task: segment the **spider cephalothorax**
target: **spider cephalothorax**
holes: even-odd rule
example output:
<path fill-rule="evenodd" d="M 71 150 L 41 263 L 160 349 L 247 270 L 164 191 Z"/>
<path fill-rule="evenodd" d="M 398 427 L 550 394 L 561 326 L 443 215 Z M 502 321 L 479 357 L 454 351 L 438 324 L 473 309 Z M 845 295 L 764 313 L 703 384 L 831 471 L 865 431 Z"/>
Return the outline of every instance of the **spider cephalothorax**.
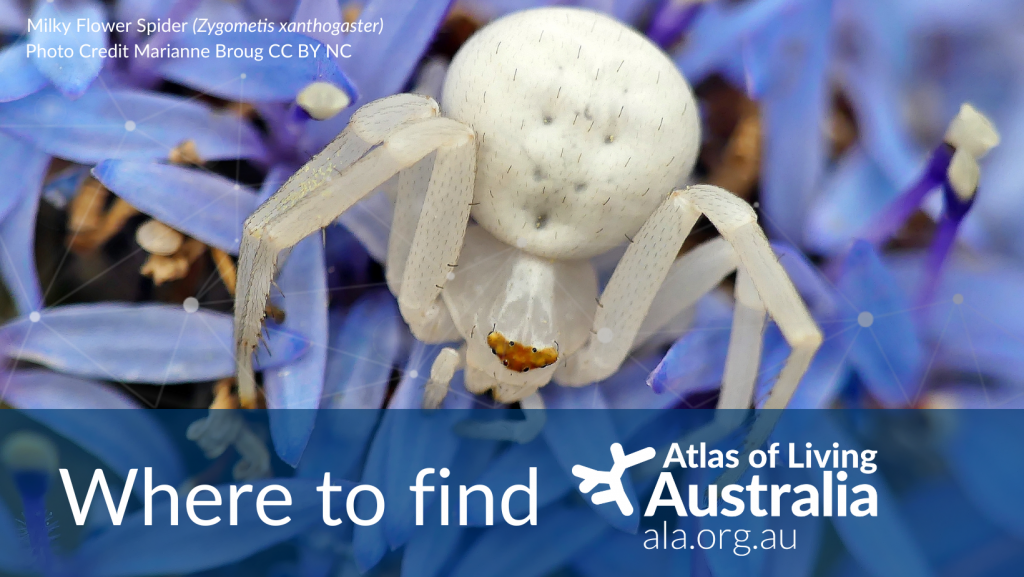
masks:
<path fill-rule="evenodd" d="M 514 13 L 481 29 L 456 54 L 444 83 L 442 107 L 429 97 L 403 94 L 368 103 L 354 113 L 346 130 L 293 177 L 247 220 L 241 248 L 236 322 L 240 390 L 244 400 L 253 396 L 250 354 L 257 342 L 263 311 L 278 253 L 324 226 L 397 173 L 395 206 L 386 264 L 386 279 L 414 336 L 426 342 L 464 342 L 460 348 L 445 348 L 434 361 L 423 404 L 439 406 L 455 371 L 465 368 L 466 389 L 479 394 L 491 390 L 498 401 L 540 406 L 536 390 L 552 380 L 571 387 L 589 384 L 612 375 L 644 336 L 657 331 L 736 271 L 736 308 L 720 407 L 745 407 L 751 405 L 766 313 L 774 318 L 793 350 L 765 406 L 784 407 L 821 341 L 821 335 L 770 248 L 750 206 L 724 190 L 705 185 L 681 189 L 694 164 L 700 140 L 698 116 L 689 85 L 665 54 L 635 31 L 602 14 L 571 8 L 545 8 Z M 681 245 L 700 216 L 705 215 L 723 235 L 676 259 Z M 588 258 L 629 243 L 610 279 L 599 293 L 595 271 Z"/>

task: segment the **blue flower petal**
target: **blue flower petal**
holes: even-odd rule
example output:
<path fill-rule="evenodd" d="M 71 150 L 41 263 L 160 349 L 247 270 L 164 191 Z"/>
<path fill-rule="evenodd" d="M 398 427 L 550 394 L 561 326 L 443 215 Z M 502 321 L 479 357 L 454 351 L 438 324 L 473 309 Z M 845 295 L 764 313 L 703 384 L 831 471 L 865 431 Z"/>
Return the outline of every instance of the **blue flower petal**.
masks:
<path fill-rule="evenodd" d="M 324 390 L 323 408 L 370 409 L 381 408 L 388 386 L 394 362 L 398 355 L 402 339 L 402 323 L 395 300 L 386 290 L 377 290 L 366 294 L 353 304 L 342 322 L 333 325 Z"/>
<path fill-rule="evenodd" d="M 13 297 L 20 313 L 27 314 L 42 307 L 43 299 L 35 264 L 35 223 L 43 182 L 50 160 L 49 156 L 23 142 L 5 135 L 0 135 L 0 169 L 5 175 L 5 188 L 0 198 L 0 270 L 6 287 Z"/>
<path fill-rule="evenodd" d="M 154 483 L 178 486 L 185 478 L 184 465 L 170 438 L 151 412 L 143 411 L 140 405 L 123 394 L 99 383 L 41 370 L 29 370 L 10 373 L 1 377 L 7 390 L 3 397 L 7 403 L 81 447 L 101 461 L 123 479 L 142 462 L 153 467 Z M 144 486 L 137 482 L 133 489 L 139 499 L 144 499 Z M 92 411 L 55 411 L 59 408 L 92 409 Z M 96 409 L 129 409 L 103 411 L 102 418 L 97 418 Z"/>
<path fill-rule="evenodd" d="M 840 335 L 828 335 L 822 346 L 818 351 L 790 401 L 789 408 L 804 408 L 819 409 L 831 406 L 853 373 L 853 366 L 849 361 L 850 337 L 857 333 L 851 330 Z M 767 335 L 764 357 L 758 387 L 758 399 L 765 399 L 790 351 L 789 347 L 785 345 L 781 335 L 773 326 L 770 334 L 772 338 L 770 343 Z"/>
<path fill-rule="evenodd" d="M 7 102 L 19 99 L 39 91 L 49 83 L 48 79 L 44 76 L 26 56 L 26 41 L 20 41 L 12 44 L 0 51 L 0 78 L 4 79 L 0 86 L 0 102 Z"/>
<path fill-rule="evenodd" d="M 72 165 L 52 176 L 44 183 L 42 198 L 56 208 L 63 209 L 67 206 L 68 202 L 76 196 L 81 185 L 89 175 L 90 168 L 82 165 Z M 4 134 L 1 138 L 6 138 Z"/>
<path fill-rule="evenodd" d="M 384 192 L 378 192 L 358 202 L 338 218 L 337 222 L 346 228 L 360 241 L 367 251 L 377 262 L 382 263 L 386 262 L 387 249 L 394 208 L 392 202 Z"/>
<path fill-rule="evenodd" d="M 431 411 L 414 410 L 410 411 L 391 411 L 385 419 L 392 417 L 395 421 L 391 428 L 387 458 L 386 493 L 390 498 L 382 522 L 387 541 L 393 550 L 406 543 L 415 529 L 416 495 L 407 489 L 415 483 L 417 473 L 424 468 L 452 467 L 462 441 L 453 430 L 455 422 L 464 418 L 464 411 L 451 411 L 447 410 Z M 434 501 L 435 492 L 424 499 L 425 505 Z"/>
<path fill-rule="evenodd" d="M 300 0 L 295 7 L 291 22 L 304 22 L 312 20 L 329 23 L 344 22 L 340 3 L 333 0 Z M 305 35 L 325 43 L 332 43 L 339 38 L 324 31 L 307 31 Z"/>
<path fill-rule="evenodd" d="M 567 475 L 571 475 L 571 469 L 578 463 L 597 470 L 610 470 L 613 464 L 610 447 L 620 440 L 608 411 L 549 410 L 543 436 L 555 457 Z M 632 514 L 625 517 L 614 502 L 593 506 L 588 495 L 583 497 L 587 503 L 615 528 L 634 534 L 639 526 L 640 505 L 630 475 L 623 475 L 623 488 L 633 507 Z"/>
<path fill-rule="evenodd" d="M 591 511 L 584 508 L 567 508 L 563 506 L 554 506 L 538 512 L 538 525 L 515 527 L 504 525 L 488 529 L 471 545 L 452 573 L 452 577 L 541 577 L 564 565 L 597 539 L 609 528 Z"/>
<path fill-rule="evenodd" d="M 291 101 L 310 83 L 316 81 L 330 82 L 347 93 L 354 102 L 355 90 L 328 55 L 326 46 L 299 34 L 275 31 L 262 33 L 232 32 L 218 36 L 189 34 L 180 35 L 171 45 L 185 49 L 208 50 L 211 55 L 217 55 L 217 44 L 251 52 L 259 49 L 263 55 L 262 61 L 251 58 L 210 58 L 197 61 L 184 58 L 164 60 L 157 69 L 165 78 L 206 93 L 232 101 L 258 102 Z M 270 56 L 270 47 L 276 44 L 275 50 L 280 50 L 282 45 L 290 45 L 294 58 L 274 58 Z M 309 56 L 299 58 L 299 46 L 309 46 Z M 332 48 L 341 42 L 335 37 Z"/>
<path fill-rule="evenodd" d="M 1006 532 L 992 524 L 965 493 L 964 485 L 956 483 L 948 479 L 941 479 L 916 487 L 902 499 L 901 508 L 905 519 L 924 549 L 932 566 L 941 574 L 950 572 L 952 566 L 964 567 L 964 559 L 970 559 L 973 554 L 977 560 L 991 558 L 992 544 L 999 541 L 1007 542 Z M 986 575 L 1008 575 L 1013 571 L 986 571 Z M 1007 556 L 999 555 L 1007 561 L 1013 561 Z M 991 467 L 991 463 L 984 463 L 985 469 Z M 956 531 L 949 531 L 949 527 L 957 527 Z M 1003 511 L 1010 511 L 1009 507 L 1004 507 Z M 958 411 L 962 414 L 968 411 Z"/>
<path fill-rule="evenodd" d="M 727 3 L 709 3 L 695 21 L 691 32 L 683 48 L 675 57 L 676 62 L 691 84 L 697 84 L 725 63 L 740 49 L 748 37 L 762 29 L 771 21 L 802 0 L 760 0 L 747 4 L 735 5 Z"/>
<path fill-rule="evenodd" d="M 286 22 L 297 9 L 298 0 L 245 0 L 244 4 L 255 19 L 264 18 L 276 22 Z"/>
<path fill-rule="evenodd" d="M 169 502 L 157 500 L 152 512 L 154 523 L 152 527 L 144 527 L 144 511 L 127 515 L 122 525 L 108 529 L 82 544 L 75 558 L 75 566 L 83 577 L 136 577 L 156 575 L 193 573 L 239 561 L 302 533 L 322 520 L 322 499 L 316 488 L 319 481 L 290 478 L 267 480 L 253 483 L 253 493 L 241 496 L 238 511 L 238 526 L 228 525 L 226 500 L 230 490 L 226 484 L 217 487 L 226 505 L 209 512 L 210 516 L 218 515 L 222 517 L 220 524 L 208 527 L 197 526 L 186 519 L 177 526 L 169 526 Z M 278 528 L 265 524 L 257 517 L 256 496 L 266 485 L 282 485 L 291 494 L 292 506 L 266 509 L 270 516 L 279 518 L 288 515 L 292 521 Z M 272 498 L 280 498 L 280 493 L 269 493 Z"/>
<path fill-rule="evenodd" d="M 234 159 L 238 158 L 263 159 L 266 153 L 257 131 L 246 121 L 230 113 L 212 111 L 206 106 L 190 100 L 160 94 L 120 89 L 105 90 L 94 86 L 75 101 L 69 101 L 54 89 L 46 89 L 25 98 L 0 105 L 0 129 L 23 139 L 53 155 L 84 164 L 95 164 L 106 159 L 154 160 L 167 158 L 174 148 L 188 140 L 194 141 L 198 156 L 205 160 Z"/>
<path fill-rule="evenodd" d="M 348 479 L 357 479 L 361 477 L 363 462 L 369 448 L 371 439 L 383 412 L 379 410 L 351 410 L 346 413 L 345 418 L 338 418 L 337 414 L 329 411 L 320 411 L 317 416 L 318 420 L 306 449 L 298 466 L 296 475 L 309 478 L 322 478 L 325 472 L 331 472 L 333 476 Z"/>
<path fill-rule="evenodd" d="M 850 352 L 850 359 L 869 390 L 887 407 L 898 407 L 910 405 L 916 400 L 921 383 L 920 374 L 925 358 L 925 351 L 917 335 L 908 299 L 871 245 L 865 241 L 858 241 L 852 247 L 843 265 L 837 288 L 857 310 L 849 310 L 850 317 L 859 319 L 862 328 L 854 338 L 854 345 Z M 870 322 L 864 320 L 863 312 L 871 314 Z"/>
<path fill-rule="evenodd" d="M 59 373 L 44 370 L 35 369 L 31 370 L 19 370 L 0 374 L 0 397 L 7 404 L 14 408 L 29 411 L 28 415 L 36 417 L 41 421 L 47 418 L 44 409 L 137 409 L 142 406 L 126 394 L 108 385 Z M 63 411 L 54 411 L 51 415 L 62 415 Z M 30 410 L 40 410 L 37 415 Z M 69 410 L 66 414 L 72 414 Z"/>
<path fill-rule="evenodd" d="M 351 52 L 360 56 L 339 62 L 342 70 L 359 92 L 359 100 L 346 111 L 326 121 L 306 123 L 306 139 L 301 148 L 307 150 L 319 150 L 332 140 L 345 127 L 352 112 L 363 104 L 402 91 L 432 40 L 439 25 L 453 2 L 449 0 L 369 0 L 359 16 L 363 22 L 384 23 L 380 34 L 356 34 L 345 38 L 351 45 Z"/>
<path fill-rule="evenodd" d="M 443 575 L 442 570 L 457 549 L 463 540 L 466 529 L 454 523 L 447 526 L 438 526 L 416 532 L 407 545 L 402 560 L 401 577 L 435 577 L 439 575 Z"/>
<path fill-rule="evenodd" d="M 786 551 L 778 549 L 765 557 L 763 577 L 811 577 L 820 553 L 825 521 L 822 517 L 815 516 L 797 517 L 786 510 L 780 517 L 771 520 L 770 528 L 787 536 L 787 542 L 795 533 L 798 545 L 794 550 Z M 780 466 L 771 472 L 771 483 L 781 486 L 787 484 L 794 487 L 807 482 L 807 473 L 784 466 Z M 752 532 L 749 545 L 758 538 L 758 532 Z"/>
<path fill-rule="evenodd" d="M 285 164 L 279 164 L 271 167 L 264 179 L 257 196 L 256 206 L 259 206 L 268 200 L 296 171 L 296 169 Z"/>
<path fill-rule="evenodd" d="M 83 20 L 99 23 L 106 23 L 104 6 L 95 0 L 77 0 L 73 2 L 40 2 L 34 15 L 34 20 L 51 21 L 68 26 L 67 32 L 60 28 L 47 30 L 38 29 L 28 32 L 29 45 L 38 45 L 40 51 L 71 50 L 71 57 L 36 57 L 31 60 L 42 74 L 49 78 L 61 92 L 72 98 L 80 96 L 98 76 L 105 60 L 101 58 L 83 57 L 82 51 L 91 48 L 107 48 L 106 34 L 101 30 L 94 31 L 84 25 L 81 30 L 77 24 Z"/>
<path fill-rule="evenodd" d="M 909 32 L 908 25 L 919 26 L 921 15 L 909 16 L 904 9 L 893 11 L 892 5 L 882 0 L 866 0 L 857 3 L 841 2 L 836 4 L 835 27 L 850 39 L 837 53 L 832 63 L 833 75 L 841 85 L 843 93 L 848 97 L 857 121 L 860 144 L 889 180 L 888 188 L 909 186 L 920 170 L 922 155 L 913 145 L 913 136 L 906 125 L 903 109 L 904 81 L 915 73 L 911 56 L 915 51 L 915 35 Z M 941 6 L 953 3 L 931 3 L 928 13 Z"/>
<path fill-rule="evenodd" d="M 174 384 L 216 380 L 233 375 L 235 368 L 232 346 L 233 325 L 231 315 L 204 310 L 189 313 L 179 306 L 148 304 L 101 303 L 59 307 L 42 311 L 38 323 L 23 317 L 0 328 L 0 347 L 5 357 L 29 361 L 78 376 L 133 383 Z M 268 345 L 273 355 L 267 358 L 265 350 L 257 356 L 257 366 L 265 369 L 291 362 L 305 351 L 306 346 L 301 337 L 283 329 L 270 331 Z"/>
<path fill-rule="evenodd" d="M 1016 481 L 1024 476 L 1024 454 L 1018 451 L 1006 450 L 1007 439 L 1020 439 L 1024 426 L 1015 411 L 992 411 L 964 410 L 951 413 L 945 450 L 952 474 L 964 488 L 968 499 L 989 519 L 1019 538 L 1024 537 L 1024 521 L 1019 514 L 1024 508 L 1024 498 Z"/>
<path fill-rule="evenodd" d="M 154 19 L 165 16 L 169 7 L 175 2 L 167 2 L 164 0 L 118 0 L 113 9 L 113 18 L 119 21 L 129 21 L 133 22 L 141 18 Z M 179 2 L 182 0 L 174 0 Z"/>
<path fill-rule="evenodd" d="M 43 296 L 35 264 L 35 227 L 40 195 L 41 177 L 35 189 L 26 191 L 16 208 L 0 226 L 0 270 L 5 284 L 15 301 L 19 313 L 26 314 L 41 309 L 43 305 Z M 43 154 L 42 159 L 46 161 L 40 164 L 44 172 L 49 159 Z"/>
<path fill-rule="evenodd" d="M 388 453 L 391 449 L 391 431 L 396 419 L 391 413 L 386 411 L 369 450 L 360 483 L 382 488 L 387 484 Z M 375 567 L 388 551 L 388 544 L 384 532 L 384 524 L 379 522 L 372 525 L 355 527 L 353 533 L 353 553 L 358 569 L 364 573 Z M 385 516 L 389 509 L 385 508 Z M 357 501 L 357 514 L 359 504 Z"/>
<path fill-rule="evenodd" d="M 282 268 L 277 281 L 282 294 L 285 315 L 284 328 L 300 335 L 309 345 L 305 354 L 293 362 L 265 371 L 263 377 L 268 409 L 284 409 L 269 411 L 271 436 L 278 454 L 285 463 L 296 466 L 307 444 L 314 425 L 322 393 L 327 359 L 328 324 L 327 312 L 328 300 L 323 252 L 320 235 L 311 235 L 295 246 Z"/>
<path fill-rule="evenodd" d="M 137 209 L 176 229 L 209 245 L 237 255 L 244 221 L 257 208 L 256 197 L 249 188 L 239 187 L 228 179 L 203 171 L 171 165 L 139 161 L 107 160 L 93 168 L 93 175 L 105 186 Z"/>
<path fill-rule="evenodd" d="M 825 120 L 830 94 L 826 68 L 829 56 L 832 0 L 811 0 L 790 11 L 772 27 L 771 42 L 757 50 L 773 63 L 770 77 L 760 98 L 765 132 L 761 184 L 761 205 L 766 227 L 797 244 L 802 243 L 807 209 L 811 200 L 818 191 L 826 160 L 825 135 L 821 127 Z"/>
<path fill-rule="evenodd" d="M 832 516 L 832 523 L 847 549 L 867 572 L 878 577 L 929 577 L 933 574 L 929 567 L 921 549 L 903 520 L 897 498 L 889 488 L 886 482 L 876 474 L 870 476 L 854 469 L 848 471 L 849 477 L 846 484 L 851 487 L 864 483 L 872 485 L 877 493 L 878 517 Z M 840 447 L 861 450 L 859 443 L 825 417 L 818 416 L 813 418 L 815 430 L 811 433 L 816 442 L 824 447 L 838 441 Z"/>
<path fill-rule="evenodd" d="M 360 58 L 344 60 L 343 68 L 362 94 L 365 102 L 401 91 L 417 65 L 452 3 L 452 0 L 369 0 L 360 16 L 361 20 L 374 23 L 384 20 L 384 27 L 381 34 L 357 34 L 351 41 L 353 53 L 360 54 Z"/>
<path fill-rule="evenodd" d="M 681 402 L 691 393 L 713 390 L 720 386 L 724 369 L 731 327 L 731 311 L 729 305 L 719 300 L 702 299 L 698 304 L 693 328 L 675 343 L 648 378 L 648 384 L 656 394 L 672 396 L 676 403 Z"/>
<path fill-rule="evenodd" d="M 350 478 L 358 478 L 357 470 L 367 449 L 380 415 L 379 409 L 382 405 L 390 379 L 393 364 L 398 355 L 401 344 L 401 326 L 394 300 L 386 290 L 370 292 L 358 300 L 344 316 L 339 311 L 331 315 L 330 324 L 332 333 L 324 381 L 324 388 L 321 408 L 328 409 L 339 408 L 364 410 L 350 410 L 348 418 L 340 419 L 330 413 L 321 413 L 321 419 L 313 433 L 316 440 L 310 444 L 300 466 L 300 474 L 316 476 L 328 471 Z"/>
<path fill-rule="evenodd" d="M 556 501 L 574 489 L 577 484 L 562 467 L 549 449 L 545 440 L 539 437 L 526 444 L 514 444 L 493 460 L 487 469 L 473 484 L 482 484 L 490 487 L 495 495 L 503 495 L 506 489 L 515 484 L 527 484 L 527 479 L 522 478 L 525 471 L 532 467 L 537 467 L 537 508 L 541 509 Z M 484 526 L 486 512 L 481 502 L 471 501 L 467 516 L 467 523 L 472 526 Z M 528 512 L 528 503 L 524 500 L 511 500 L 510 505 L 510 512 L 516 519 L 525 517 Z"/>
<path fill-rule="evenodd" d="M 572 563 L 572 568 L 583 577 L 620 577 L 624 575 L 644 575 L 648 576 L 669 575 L 676 577 L 689 577 L 689 575 L 670 572 L 672 560 L 670 549 L 661 549 L 649 550 L 640 545 L 642 537 L 617 531 L 608 531 L 590 546 L 582 551 Z"/>
<path fill-rule="evenodd" d="M 808 217 L 808 228 L 805 238 L 809 247 L 813 250 L 834 255 L 847 247 L 854 238 L 862 233 L 890 200 L 898 196 L 898 192 L 878 166 L 858 147 L 846 154 L 824 183 L 822 195 L 813 202 Z"/>
<path fill-rule="evenodd" d="M 426 526 L 417 528 L 406 546 L 402 562 L 402 577 L 433 577 L 440 574 L 452 560 L 452 555 L 460 545 L 464 532 L 468 530 L 459 525 L 458 513 L 452 510 L 448 512 L 455 517 L 450 519 L 447 526 L 439 525 L 440 517 L 440 502 L 435 500 L 434 505 L 425 509 L 424 517 Z M 450 469 L 451 476 L 443 482 L 451 487 L 471 485 L 491 460 L 499 443 L 492 441 L 476 441 L 463 443 Z M 496 485 L 490 485 L 495 495 L 501 495 L 504 489 L 499 490 Z M 470 499 L 469 504 L 482 503 L 482 499 L 478 500 Z M 525 515 L 516 515 L 519 519 Z"/>
<path fill-rule="evenodd" d="M 1024 275 L 1017 262 L 993 257 L 958 258 L 954 256 L 948 263 L 935 294 L 935 302 L 923 317 L 923 331 L 929 352 L 936 359 L 931 374 L 944 369 L 965 374 L 964 382 L 983 387 L 990 387 L 985 378 L 993 376 L 1011 383 L 1019 383 L 1024 367 L 1024 309 L 1017 304 L 1024 289 Z M 922 280 L 923 253 L 911 252 L 890 258 L 886 262 L 904 290 L 917 290 Z M 953 298 L 960 294 L 962 304 L 956 305 Z"/>
<path fill-rule="evenodd" d="M 650 386 L 646 386 L 646 380 L 655 367 L 660 363 L 663 357 L 660 353 L 638 358 L 632 358 L 628 361 L 613 375 L 598 384 L 602 395 L 605 399 L 608 406 L 618 409 L 656 409 L 669 408 L 679 404 L 680 399 L 672 394 L 658 394 Z"/>

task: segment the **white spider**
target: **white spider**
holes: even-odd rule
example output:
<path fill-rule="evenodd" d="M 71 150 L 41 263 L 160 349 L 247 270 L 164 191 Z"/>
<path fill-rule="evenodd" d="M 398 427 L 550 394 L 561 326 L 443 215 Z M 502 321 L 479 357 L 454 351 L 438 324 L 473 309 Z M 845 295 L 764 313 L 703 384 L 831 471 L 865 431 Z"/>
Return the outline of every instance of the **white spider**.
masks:
<path fill-rule="evenodd" d="M 414 336 L 425 342 L 465 341 L 461 349 L 445 348 L 433 363 L 423 405 L 438 407 L 456 370 L 464 367 L 466 388 L 476 394 L 491 390 L 497 401 L 542 407 L 537 390 L 553 379 L 562 386 L 584 386 L 614 374 L 643 335 L 657 331 L 736 270 L 736 312 L 719 408 L 747 408 L 751 405 L 766 312 L 774 318 L 793 350 L 764 406 L 784 408 L 822 340 L 821 334 L 770 247 L 751 207 L 725 190 L 703 185 L 680 189 L 694 166 L 700 140 L 698 113 L 689 85 L 666 55 L 634 30 L 601 14 L 572 8 L 543 8 L 511 14 L 481 29 L 457 52 L 445 80 L 441 107 L 432 98 L 404 93 L 369 103 L 354 113 L 347 128 L 247 220 L 241 246 L 235 321 L 240 396 L 250 406 L 256 396 L 250 357 L 259 340 L 266 301 L 279 253 L 334 221 L 339 215 L 397 174 L 397 196 L 386 263 L 386 279 Z M 590 259 L 626 241 L 631 241 L 600 297 Z M 723 235 L 676 260 L 683 242 L 701 214 L 707 217 Z"/>

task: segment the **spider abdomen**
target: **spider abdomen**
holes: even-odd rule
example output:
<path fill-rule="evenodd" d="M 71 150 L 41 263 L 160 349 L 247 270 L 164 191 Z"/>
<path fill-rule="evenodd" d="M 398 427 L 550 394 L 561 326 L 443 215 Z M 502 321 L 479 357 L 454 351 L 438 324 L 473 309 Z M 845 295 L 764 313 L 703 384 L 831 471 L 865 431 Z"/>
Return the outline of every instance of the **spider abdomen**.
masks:
<path fill-rule="evenodd" d="M 681 185 L 693 167 L 699 139 L 698 119 L 690 87 L 665 54 L 635 31 L 603 15 L 579 9 L 551 8 L 520 12 L 495 21 L 472 37 L 455 57 L 446 80 L 443 97 L 443 114 L 470 125 L 477 132 L 478 154 L 473 218 L 499 240 L 537 255 L 552 258 L 578 258 L 598 254 L 618 244 L 634 233 L 674 187 Z"/>

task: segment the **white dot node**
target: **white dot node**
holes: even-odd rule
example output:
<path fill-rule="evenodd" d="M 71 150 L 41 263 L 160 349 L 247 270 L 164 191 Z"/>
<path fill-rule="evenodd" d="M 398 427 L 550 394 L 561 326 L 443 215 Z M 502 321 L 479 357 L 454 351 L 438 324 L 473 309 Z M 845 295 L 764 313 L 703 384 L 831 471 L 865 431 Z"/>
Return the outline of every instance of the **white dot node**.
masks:
<path fill-rule="evenodd" d="M 131 132 L 135 130 L 137 125 L 134 121 L 130 120 L 129 120 L 127 121 L 126 121 L 124 126 L 126 131 Z"/>
<path fill-rule="evenodd" d="M 752 205 L 755 208 L 759 208 L 760 204 L 759 202 L 753 202 Z"/>
<path fill-rule="evenodd" d="M 614 335 L 612 330 L 606 327 L 600 329 L 597 333 L 597 337 L 598 341 L 604 344 L 610 343 L 612 340 Z"/>
<path fill-rule="evenodd" d="M 184 300 L 183 305 L 184 310 L 188 313 L 193 313 L 199 310 L 199 301 L 194 297 L 189 297 Z"/>
<path fill-rule="evenodd" d="M 447 280 L 452 281 L 450 280 L 454 280 L 455 276 L 456 275 L 452 272 L 448 272 L 446 276 Z"/>
<path fill-rule="evenodd" d="M 235 191 L 236 190 L 240 190 L 240 185 L 236 183 L 233 187 Z"/>
<path fill-rule="evenodd" d="M 962 304 L 964 302 L 964 298 L 962 294 L 955 294 L 953 298 L 953 302 L 958 305 Z"/>
<path fill-rule="evenodd" d="M 240 76 L 241 79 L 246 79 L 247 76 L 246 73 L 241 73 Z"/>
<path fill-rule="evenodd" d="M 38 322 L 41 318 L 40 312 L 36 311 L 32 311 L 29 316 L 29 320 L 34 323 Z"/>
<path fill-rule="evenodd" d="M 517 238 L 516 242 L 516 246 L 519 248 L 525 248 L 527 244 L 527 242 L 525 238 L 519 237 L 521 238 Z"/>
<path fill-rule="evenodd" d="M 418 378 L 419 375 L 417 370 L 410 370 L 408 374 L 410 378 L 414 378 L 412 379 Z"/>
<path fill-rule="evenodd" d="M 847 480 L 848 476 L 848 475 L 845 471 L 841 471 L 837 473 L 836 478 L 839 482 L 843 482 Z"/>
<path fill-rule="evenodd" d="M 857 320 L 858 324 L 862 327 L 867 328 L 872 326 L 874 319 L 873 315 L 869 312 L 866 311 L 859 314 Z"/>

